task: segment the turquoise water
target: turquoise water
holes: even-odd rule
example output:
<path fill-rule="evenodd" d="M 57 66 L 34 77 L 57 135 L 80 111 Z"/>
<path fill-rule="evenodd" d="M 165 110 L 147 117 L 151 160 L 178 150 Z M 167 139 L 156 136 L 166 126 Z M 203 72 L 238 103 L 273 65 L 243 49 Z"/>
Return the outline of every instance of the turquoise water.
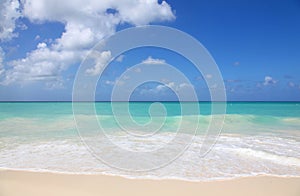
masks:
<path fill-rule="evenodd" d="M 199 156 L 201 147 L 213 116 L 221 116 L 221 113 L 211 114 L 211 102 L 199 102 L 199 111 L 196 103 L 163 102 L 161 106 L 165 107 L 166 116 L 159 110 L 149 113 L 152 102 L 131 102 L 128 107 L 132 119 L 131 123 L 126 117 L 126 111 L 122 102 L 113 104 L 118 113 L 120 122 L 116 120 L 110 102 L 99 102 L 95 103 L 96 113 L 96 118 L 111 139 L 116 145 L 129 151 L 133 150 L 146 152 L 163 147 L 175 137 L 178 127 L 182 125 L 183 135 L 191 133 L 192 127 L 197 127 L 196 134 L 187 150 L 179 158 L 162 168 L 141 173 L 123 171 L 111 167 L 96 159 L 85 146 L 78 134 L 72 108 L 72 103 L 68 102 L 0 102 L 0 168 L 18 169 L 40 171 L 80 173 L 95 173 L 120 175 L 132 178 L 177 178 L 191 180 L 207 180 L 222 179 L 263 174 L 269 175 L 292 176 L 300 176 L 300 102 L 231 102 L 227 103 L 225 119 L 220 136 L 210 152 L 205 157 Z M 98 137 L 92 122 L 93 116 L 86 110 L 85 103 L 81 103 L 82 109 L 75 119 L 86 123 L 84 133 L 80 134 L 87 139 Z M 146 134 L 147 138 L 129 136 L 120 129 L 120 124 L 135 134 Z M 114 152 L 109 146 L 105 146 L 107 155 Z M 182 104 L 186 109 L 183 116 L 181 108 Z M 213 130 L 216 137 L 219 131 Z M 150 127 L 146 125 L 151 122 Z"/>
<path fill-rule="evenodd" d="M 7 118 L 15 116 L 22 117 L 34 117 L 42 115 L 43 116 L 52 116 L 68 115 L 72 114 L 72 102 L 0 102 L 0 119 Z M 228 114 L 239 114 L 258 115 L 282 117 L 300 117 L 300 102 L 228 102 L 226 112 Z M 130 109 L 133 115 L 148 115 L 148 109 L 152 102 L 130 102 Z M 180 104 L 177 102 L 162 102 L 167 109 L 169 116 L 176 116 L 181 115 L 180 110 Z M 109 102 L 96 102 L 97 113 L 105 115 L 112 115 L 111 103 Z M 209 115 L 211 111 L 211 102 L 199 102 L 200 113 L 204 115 Z M 186 102 L 183 104 L 192 104 L 187 102 Z M 116 104 L 123 104 L 120 102 Z"/>

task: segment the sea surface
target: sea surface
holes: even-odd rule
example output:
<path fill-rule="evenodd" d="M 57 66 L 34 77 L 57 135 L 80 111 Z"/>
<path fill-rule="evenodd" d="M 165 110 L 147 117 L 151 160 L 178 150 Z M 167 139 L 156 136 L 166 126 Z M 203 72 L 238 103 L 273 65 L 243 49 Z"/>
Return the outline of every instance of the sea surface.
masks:
<path fill-rule="evenodd" d="M 211 137 L 207 132 L 208 128 L 214 129 L 219 126 L 210 127 L 211 119 L 215 116 L 222 116 L 221 112 L 212 114 L 211 103 L 207 102 L 198 102 L 200 113 L 195 113 L 195 103 L 164 102 L 160 103 L 165 112 L 151 113 L 152 102 L 129 102 L 129 108 L 130 118 L 126 118 L 124 108 L 127 104 L 122 102 L 114 103 L 116 109 L 112 109 L 111 102 L 95 102 L 95 114 L 86 113 L 84 109 L 86 103 L 81 103 L 82 110 L 74 116 L 71 102 L 0 102 L 0 169 L 5 169 L 82 174 L 102 174 L 123 176 L 129 178 L 174 179 L 179 179 L 195 181 L 207 181 L 259 175 L 286 176 L 300 176 L 300 102 L 228 102 L 224 121 L 219 134 L 219 130 L 212 130 L 213 136 L 217 139 L 210 150 L 205 155 L 201 154 L 201 148 L 206 137 Z M 94 117 L 116 147 L 129 152 L 143 152 L 146 157 L 148 152 L 163 148 L 175 138 L 194 133 L 189 145 L 180 155 L 161 167 L 145 171 L 131 171 L 117 167 L 100 159 L 88 147 L 86 141 L 90 139 L 96 140 L 104 134 L 99 134 L 94 127 L 78 131 L 77 129 L 81 122 L 88 124 Z M 105 155 L 109 155 L 111 161 L 118 160 L 118 155 L 114 154 L 114 149 L 102 142 L 101 147 Z M 182 104 L 194 109 L 187 109 L 182 115 Z M 198 127 L 195 133 L 191 131 L 192 127 Z M 131 133 L 124 131 L 123 128 L 132 130 Z M 116 121 L 116 111 L 120 121 Z M 177 132 L 180 124 L 182 132 Z M 163 153 L 161 158 L 167 157 Z M 138 130 L 141 126 L 146 128 Z"/>

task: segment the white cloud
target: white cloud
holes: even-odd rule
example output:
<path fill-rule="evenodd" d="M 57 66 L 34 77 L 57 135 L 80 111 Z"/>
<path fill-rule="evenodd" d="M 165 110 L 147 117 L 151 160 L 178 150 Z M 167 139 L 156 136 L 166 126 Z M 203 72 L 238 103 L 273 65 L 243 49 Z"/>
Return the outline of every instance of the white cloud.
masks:
<path fill-rule="evenodd" d="M 291 88 L 296 89 L 294 88 L 299 89 L 300 89 L 300 85 L 299 85 L 295 83 L 290 81 L 289 83 L 288 81 L 288 86 Z"/>
<path fill-rule="evenodd" d="M 123 80 L 116 80 L 115 84 L 118 86 L 123 86 L 125 83 L 125 81 Z"/>
<path fill-rule="evenodd" d="M 141 89 L 140 93 L 143 94 L 157 94 L 166 92 L 169 89 L 178 93 L 180 92 L 181 93 L 185 92 L 189 93 L 189 92 L 194 89 L 190 89 L 194 87 L 193 86 L 189 84 L 185 83 L 176 84 L 175 82 L 169 82 L 165 84 L 158 84 L 156 87 L 147 89 Z"/>
<path fill-rule="evenodd" d="M 207 74 L 204 76 L 208 79 L 211 79 L 213 76 L 211 74 Z"/>
<path fill-rule="evenodd" d="M 46 47 L 46 43 L 39 43 L 37 49 L 30 53 L 25 58 L 8 62 L 11 68 L 5 71 L 5 76 L 4 80 L 1 84 L 7 85 L 14 82 L 31 81 L 35 80 L 36 77 L 40 80 L 48 80 L 49 77 L 57 77 L 60 73 L 68 68 L 70 64 L 74 63 L 79 60 L 80 56 L 76 52 L 70 51 L 55 51 L 50 48 Z"/>
<path fill-rule="evenodd" d="M 290 82 L 287 84 L 291 87 L 295 87 L 295 83 L 294 82 Z"/>
<path fill-rule="evenodd" d="M 126 55 L 121 55 L 117 57 L 116 60 L 118 62 L 122 62 L 125 56 Z"/>
<path fill-rule="evenodd" d="M 170 6 L 164 1 L 160 4 L 157 3 L 157 0 L 124 0 L 122 1 L 118 1 L 118 5 L 116 5 L 117 10 L 119 10 L 119 13 L 122 19 L 122 21 L 128 22 L 135 25 L 144 25 L 149 23 L 153 21 L 166 21 L 175 19 L 175 17 L 172 12 Z"/>
<path fill-rule="evenodd" d="M 40 35 L 36 35 L 34 40 L 39 40 L 40 39 Z"/>
<path fill-rule="evenodd" d="M 69 22 L 65 27 L 65 31 L 62 35 L 61 38 L 57 39 L 56 42 L 55 49 L 58 50 L 74 50 L 90 48 L 94 45 L 95 41 L 96 40 L 102 38 L 102 36 L 101 35 L 97 35 L 92 28 L 87 26 L 81 25 L 79 23 L 73 22 Z M 113 33 L 111 32 L 112 33 L 107 33 L 109 34 Z"/>
<path fill-rule="evenodd" d="M 155 59 L 150 56 L 149 57 L 141 62 L 144 64 L 164 64 L 167 62 L 165 60 L 161 59 Z"/>
<path fill-rule="evenodd" d="M 242 82 L 242 80 L 236 79 L 228 79 L 224 80 L 224 82 L 231 83 L 237 83 Z"/>
<path fill-rule="evenodd" d="M 269 85 L 273 85 L 277 83 L 277 81 L 273 79 L 273 78 L 269 76 L 265 76 L 264 83 L 262 84 L 266 86 Z"/>
<path fill-rule="evenodd" d="M 165 90 L 168 88 L 172 88 L 171 89 L 175 87 L 176 89 L 175 84 L 174 82 L 170 82 L 166 84 L 161 84 L 157 85 L 155 89 L 156 91 L 157 92 Z"/>
<path fill-rule="evenodd" d="M 63 1 L 59 0 L 27 0 L 24 5 L 24 14 L 32 20 L 35 21 L 44 21 L 46 20 L 67 22 L 73 19 L 81 20 L 87 17 L 94 16 L 95 18 L 97 14 L 102 13 L 102 15 L 116 15 L 121 22 L 127 22 L 136 25 L 144 25 L 154 21 L 163 21 L 176 19 L 172 11 L 170 6 L 164 1 L 160 4 L 155 0 L 107 0 L 103 1 L 93 0 L 88 0 L 84 1 L 78 0 L 67 0 Z M 108 9 L 112 9 L 116 10 L 116 14 L 107 14 L 106 11 Z"/>
<path fill-rule="evenodd" d="M 128 80 L 132 77 L 125 75 L 124 75 L 123 78 L 124 80 Z"/>
<path fill-rule="evenodd" d="M 38 44 L 36 50 L 29 52 L 25 58 L 15 60 L 9 63 L 12 67 L 5 71 L 5 80 L 1 84 L 9 84 L 18 81 L 22 81 L 34 77 L 60 75 L 62 71 L 67 69 L 72 65 L 80 62 L 85 56 L 88 50 L 104 37 L 109 36 L 115 33 L 117 25 L 121 23 L 130 23 L 134 25 L 144 25 L 153 22 L 173 20 L 175 17 L 169 5 L 164 1 L 160 4 L 155 0 L 107 0 L 103 1 L 93 0 L 88 0 L 84 1 L 78 0 L 67 0 L 63 1 L 59 0 L 27 0 L 23 2 L 22 17 L 28 18 L 31 22 L 42 24 L 50 21 L 59 22 L 65 25 L 65 30 L 60 37 L 47 44 L 42 42 Z M 19 7 L 18 0 L 7 0 L 1 8 L 1 16 L 0 20 L 2 29 L 0 29 L 0 39 L 7 39 L 16 35 L 12 33 L 16 27 L 15 22 L 16 18 L 20 17 L 21 13 L 15 9 Z M 88 74 L 95 75 L 99 72 L 103 63 L 101 59 L 95 66 L 87 71 Z M 113 9 L 116 13 L 108 13 L 107 9 Z"/>
<path fill-rule="evenodd" d="M 136 73 L 140 73 L 142 71 L 141 68 L 137 67 L 139 68 L 135 68 L 134 70 Z"/>
<path fill-rule="evenodd" d="M 107 80 L 106 79 L 105 84 L 110 85 L 114 85 L 116 83 L 113 81 Z"/>
<path fill-rule="evenodd" d="M 188 88 L 192 86 L 186 83 L 182 83 L 178 85 L 176 89 L 178 91 L 184 88 Z"/>
<path fill-rule="evenodd" d="M 64 87 L 64 80 L 60 77 L 56 77 L 55 79 L 50 81 L 46 82 L 46 87 L 49 89 L 63 89 Z"/>
<path fill-rule="evenodd" d="M 237 60 L 235 63 L 234 61 L 234 66 L 239 66 L 240 64 L 239 60 L 238 62 Z"/>
<path fill-rule="evenodd" d="M 46 46 L 48 45 L 44 42 L 40 43 L 38 43 L 37 48 L 39 49 L 48 47 Z"/>
<path fill-rule="evenodd" d="M 20 11 L 19 10 L 19 1 L 17 0 L 7 0 L 5 1 L 0 3 L 0 41 L 8 41 L 14 37 L 17 36 L 15 32 L 14 34 L 14 31 L 16 27 L 16 21 L 21 15 Z"/>
<path fill-rule="evenodd" d="M 132 77 L 125 75 L 124 76 L 116 78 L 114 81 L 108 80 L 107 79 L 104 83 L 107 85 L 115 86 L 113 85 L 122 86 L 125 84 L 126 80 L 127 81 Z"/>
<path fill-rule="evenodd" d="M 101 52 L 94 52 L 93 59 L 94 57 L 95 63 L 94 67 L 90 68 L 86 70 L 86 73 L 90 75 L 96 75 L 100 74 L 100 73 L 106 64 L 110 61 L 112 57 L 111 56 L 111 52 L 109 51 L 105 51 Z"/>
<path fill-rule="evenodd" d="M 210 84 L 209 89 L 217 89 L 218 88 L 218 84 L 215 83 L 211 85 Z"/>
<path fill-rule="evenodd" d="M 3 63 L 4 59 L 4 52 L 0 46 L 0 77 L 2 75 L 4 71 L 4 67 Z"/>

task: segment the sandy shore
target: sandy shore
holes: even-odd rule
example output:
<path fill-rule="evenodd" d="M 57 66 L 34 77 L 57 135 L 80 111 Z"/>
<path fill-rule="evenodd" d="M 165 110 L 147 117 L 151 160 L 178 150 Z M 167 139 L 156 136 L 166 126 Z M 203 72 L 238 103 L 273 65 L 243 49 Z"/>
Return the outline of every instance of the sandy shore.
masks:
<path fill-rule="evenodd" d="M 248 196 L 266 196 L 270 195 L 275 196 L 300 196 L 300 178 L 260 177 L 255 177 L 243 178 L 232 180 L 208 182 L 189 182 L 177 180 L 132 180 L 119 177 L 96 175 L 74 175 L 60 174 L 14 171 L 0 171 L 0 196 L 29 196 L 42 195 L 46 196 L 51 195 L 75 196 L 104 195 L 131 195 L 129 196 L 138 195 L 186 195 L 190 196 L 195 195 L 199 196 L 202 195 L 209 196 L 213 195 L 234 196 Z"/>

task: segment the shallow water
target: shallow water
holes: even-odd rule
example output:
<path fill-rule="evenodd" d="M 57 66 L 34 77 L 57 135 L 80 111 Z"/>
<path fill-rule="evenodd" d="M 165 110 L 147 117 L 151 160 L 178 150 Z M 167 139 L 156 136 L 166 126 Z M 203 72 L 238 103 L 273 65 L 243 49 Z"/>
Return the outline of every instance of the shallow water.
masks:
<path fill-rule="evenodd" d="M 192 127 L 198 127 L 188 147 L 178 158 L 161 168 L 144 172 L 131 172 L 113 168 L 99 160 L 86 146 L 82 141 L 77 131 L 72 109 L 72 103 L 63 102 L 23 103 L 10 103 L 0 103 L 0 168 L 18 169 L 36 171 L 45 171 L 56 172 L 121 175 L 131 178 L 178 178 L 188 180 L 207 180 L 224 179 L 263 174 L 281 176 L 300 176 L 300 103 L 255 103 L 246 102 L 228 103 L 226 116 L 220 136 L 211 150 L 203 157 L 200 152 L 206 137 L 216 138 L 218 131 L 213 132 L 214 134 L 206 135 L 209 124 L 214 116 L 220 116 L 220 114 L 211 114 L 211 104 L 207 102 L 200 103 L 200 114 L 196 114 L 194 109 L 186 110 L 184 115 L 181 115 L 180 102 L 168 102 L 162 103 L 167 115 L 163 117 L 162 113 L 149 112 L 150 102 L 138 102 L 130 103 L 129 110 L 133 121 L 129 122 L 126 112 L 122 110 L 116 121 L 110 102 L 96 103 L 96 117 L 106 134 L 99 135 L 99 130 L 90 123 L 95 116 L 85 111 L 84 103 L 81 111 L 75 119 L 85 123 L 85 130 L 79 134 L 87 141 L 91 140 L 96 141 L 98 137 L 106 137 L 115 144 L 115 146 L 129 152 L 141 152 L 146 153 L 163 148 L 177 137 L 183 137 L 179 142 L 185 142 L 185 138 L 195 132 Z M 116 159 L 113 148 L 102 143 L 100 148 L 105 148 L 105 153 L 112 156 L 112 160 Z M 115 109 L 122 109 L 125 103 L 116 103 Z M 193 103 L 183 103 L 195 109 Z M 124 132 L 119 123 L 125 128 L 130 132 Z M 162 159 L 166 156 L 162 154 L 158 159 Z M 148 122 L 152 122 L 151 126 L 146 127 Z M 179 126 L 181 133 L 177 133 Z M 154 127 L 159 131 L 150 129 Z M 143 129 L 139 129 L 142 125 Z"/>

